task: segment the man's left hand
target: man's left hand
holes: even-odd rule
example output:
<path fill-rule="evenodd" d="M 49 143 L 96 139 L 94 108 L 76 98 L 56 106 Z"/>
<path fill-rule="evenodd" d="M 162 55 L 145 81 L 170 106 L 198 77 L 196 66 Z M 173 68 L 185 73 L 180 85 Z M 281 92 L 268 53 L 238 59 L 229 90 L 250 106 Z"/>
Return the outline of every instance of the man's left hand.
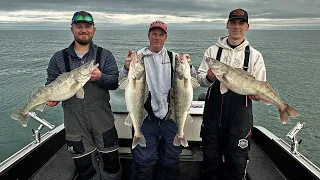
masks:
<path fill-rule="evenodd" d="M 249 99 L 256 101 L 259 101 L 260 99 L 260 97 L 256 95 L 248 95 Z"/>
<path fill-rule="evenodd" d="M 100 80 L 102 75 L 101 71 L 97 68 L 96 68 L 91 72 L 91 76 L 90 81 L 96 81 Z"/>

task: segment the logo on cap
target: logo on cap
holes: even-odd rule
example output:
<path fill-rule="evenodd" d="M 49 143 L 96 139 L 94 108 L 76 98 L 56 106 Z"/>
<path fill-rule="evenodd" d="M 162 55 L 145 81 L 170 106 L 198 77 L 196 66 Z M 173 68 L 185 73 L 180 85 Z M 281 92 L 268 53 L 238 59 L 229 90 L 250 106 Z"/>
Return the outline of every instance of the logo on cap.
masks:
<path fill-rule="evenodd" d="M 160 28 L 164 31 L 165 31 L 166 34 L 167 32 L 167 25 L 162 21 L 156 20 L 158 21 L 155 21 L 151 23 L 149 28 L 149 32 L 152 30 L 150 29 L 156 28 Z"/>
<path fill-rule="evenodd" d="M 237 9 L 236 9 L 230 12 L 229 16 L 229 20 L 236 19 L 242 19 L 248 22 L 248 13 L 244 10 L 239 8 Z"/>
<path fill-rule="evenodd" d="M 245 14 L 243 10 L 239 9 L 237 9 L 233 11 L 232 14 L 233 15 L 239 16 L 243 16 Z"/>

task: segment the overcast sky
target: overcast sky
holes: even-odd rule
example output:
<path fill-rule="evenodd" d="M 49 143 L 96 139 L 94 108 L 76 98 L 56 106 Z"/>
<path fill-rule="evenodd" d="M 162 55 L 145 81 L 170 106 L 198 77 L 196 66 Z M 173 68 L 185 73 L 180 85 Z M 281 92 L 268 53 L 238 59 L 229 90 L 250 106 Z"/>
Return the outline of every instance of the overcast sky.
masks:
<path fill-rule="evenodd" d="M 169 29 L 208 30 L 225 29 L 226 24 L 229 12 L 236 8 L 242 8 L 248 11 L 249 15 L 249 23 L 251 29 L 285 29 L 289 30 L 300 29 L 315 29 L 320 30 L 320 0 L 111 0 L 57 0 L 53 1 L 43 0 L 0 0 L 0 30 L 7 29 L 7 30 L 20 29 L 24 30 L 29 29 L 56 29 L 67 30 L 70 26 L 71 19 L 74 12 L 82 10 L 86 10 L 92 14 L 98 29 L 115 29 L 119 30 L 124 29 L 146 29 L 152 20 L 162 20 L 167 23 Z"/>

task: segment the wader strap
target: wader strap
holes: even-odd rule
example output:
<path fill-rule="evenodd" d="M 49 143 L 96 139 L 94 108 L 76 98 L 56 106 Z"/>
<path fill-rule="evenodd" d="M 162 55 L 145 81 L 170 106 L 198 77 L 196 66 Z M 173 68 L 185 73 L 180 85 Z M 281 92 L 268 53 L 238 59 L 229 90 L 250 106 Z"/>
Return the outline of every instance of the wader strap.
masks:
<path fill-rule="evenodd" d="M 250 55 L 250 48 L 248 44 L 245 49 L 245 55 L 243 68 L 246 72 L 248 68 L 249 57 Z"/>
<path fill-rule="evenodd" d="M 171 88 L 169 89 L 172 89 L 174 74 L 173 59 L 173 54 L 172 52 L 167 50 L 167 52 L 169 56 L 171 67 Z M 168 113 L 170 113 L 170 109 L 171 99 L 172 94 L 170 93 L 173 91 L 169 91 L 168 96 L 168 101 L 167 99 L 168 105 L 168 111 L 165 117 L 167 117 Z"/>
<path fill-rule="evenodd" d="M 63 51 L 63 55 L 65 66 L 66 72 L 70 72 L 70 67 L 69 56 L 67 50 L 67 49 L 66 47 Z M 102 48 L 98 46 L 98 48 L 96 56 L 96 63 L 99 63 L 99 68 L 100 66 L 101 56 Z"/>
<path fill-rule="evenodd" d="M 222 52 L 223 49 L 220 47 L 219 48 L 216 56 L 216 60 L 220 61 L 221 56 Z"/>
<path fill-rule="evenodd" d="M 98 48 L 96 56 L 96 63 L 100 63 L 99 64 L 100 67 L 101 56 L 102 48 L 98 46 Z M 99 69 L 100 69 L 100 68 L 99 67 Z"/>
<path fill-rule="evenodd" d="M 173 64 L 173 53 L 172 52 L 167 50 L 167 52 L 169 56 L 171 67 L 171 88 L 173 84 L 174 73 Z M 169 90 L 168 97 L 168 102 L 167 100 L 168 104 L 168 111 L 170 108 L 170 103 L 171 97 L 170 99 L 171 95 Z"/>
<path fill-rule="evenodd" d="M 65 68 L 66 72 L 70 72 L 70 66 L 68 54 L 67 49 L 66 47 L 63 51 L 63 55 L 65 66 Z"/>
<path fill-rule="evenodd" d="M 250 55 L 250 47 L 248 44 L 245 49 L 245 53 L 244 62 L 243 68 L 246 72 L 248 68 L 249 59 Z M 216 60 L 220 61 L 221 55 L 223 49 L 220 47 L 219 48 L 219 49 L 217 53 Z"/>
<path fill-rule="evenodd" d="M 168 55 L 170 60 L 171 68 L 171 85 L 172 87 L 173 79 L 173 72 L 174 74 L 173 65 L 173 53 L 172 52 L 167 50 Z"/>

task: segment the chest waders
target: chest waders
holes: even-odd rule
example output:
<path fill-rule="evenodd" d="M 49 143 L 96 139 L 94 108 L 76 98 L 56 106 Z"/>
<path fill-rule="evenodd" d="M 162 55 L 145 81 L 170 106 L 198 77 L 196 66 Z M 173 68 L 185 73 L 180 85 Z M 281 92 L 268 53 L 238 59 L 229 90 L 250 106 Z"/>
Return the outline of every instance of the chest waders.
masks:
<path fill-rule="evenodd" d="M 251 100 L 247 98 L 247 96 L 237 94 L 229 90 L 223 96 L 220 91 L 220 83 L 217 79 L 212 86 L 208 88 L 203 116 L 203 122 L 200 135 L 202 139 L 202 143 L 203 161 L 201 165 L 203 179 L 222 179 L 222 177 L 229 179 L 236 179 L 240 180 L 244 178 L 248 161 L 248 152 L 250 148 L 251 130 L 253 125 L 252 108 L 252 104 Z M 245 51 L 243 68 L 247 72 L 250 54 L 250 47 L 246 45 Z M 216 60 L 220 60 L 223 48 L 219 47 L 216 58 Z"/>
<path fill-rule="evenodd" d="M 84 98 L 80 99 L 75 96 L 67 100 L 62 102 L 62 105 L 64 113 L 64 121 L 66 136 L 67 148 L 75 162 L 78 175 L 81 179 L 93 179 L 101 175 L 101 179 L 121 179 L 121 169 L 118 154 L 118 137 L 116 129 L 114 125 L 115 120 L 111 109 L 109 92 L 101 88 L 97 82 L 88 81 L 84 86 Z M 92 161 L 92 157 L 96 158 L 91 154 L 97 150 L 101 153 L 102 161 L 99 165 L 100 167 L 100 174 L 96 173 L 96 170 L 93 165 Z M 63 55 L 65 64 L 66 72 L 70 72 L 70 57 L 66 49 L 63 49 Z M 96 63 L 100 64 L 102 48 L 98 47 L 96 58 Z M 94 162 L 98 164 L 96 160 Z"/>
<path fill-rule="evenodd" d="M 171 120 L 167 120 L 165 121 L 156 117 L 153 112 L 151 105 L 151 93 L 149 92 L 148 98 L 144 106 L 147 112 L 148 112 L 148 116 L 145 118 L 141 127 L 141 130 L 145 137 L 147 147 L 142 148 L 138 145 L 132 150 L 133 160 L 132 174 L 132 179 L 137 180 L 143 179 L 170 180 L 177 180 L 180 172 L 179 165 L 179 156 L 182 151 L 180 146 L 174 146 L 173 143 L 174 138 L 177 132 L 177 126 L 175 122 Z M 173 80 L 173 56 L 172 52 L 168 51 L 171 67 L 171 85 Z M 168 96 L 168 104 L 170 107 L 170 93 Z M 159 166 L 156 166 L 156 163 L 159 163 Z M 156 167 L 158 168 L 156 171 Z"/>

